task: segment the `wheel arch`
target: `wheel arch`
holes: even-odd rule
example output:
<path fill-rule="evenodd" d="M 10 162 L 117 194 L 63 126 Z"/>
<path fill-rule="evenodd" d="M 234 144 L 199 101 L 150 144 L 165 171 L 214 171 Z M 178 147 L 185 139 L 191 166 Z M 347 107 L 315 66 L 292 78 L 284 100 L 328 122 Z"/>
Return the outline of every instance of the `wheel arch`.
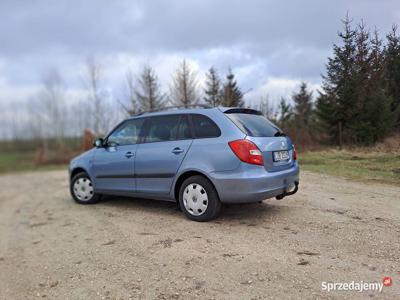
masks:
<path fill-rule="evenodd" d="M 89 176 L 90 176 L 89 174 L 84 168 L 80 167 L 78 167 L 74 168 L 71 172 L 70 176 L 70 180 L 72 180 L 72 178 L 76 175 L 80 173 L 85 173 Z"/>
<path fill-rule="evenodd" d="M 173 196 L 176 202 L 179 202 L 179 191 L 182 184 L 187 178 L 194 176 L 201 176 L 209 180 L 214 187 L 217 192 L 219 198 L 219 194 L 217 189 L 215 185 L 211 179 L 204 173 L 200 171 L 196 170 L 188 170 L 181 173 L 175 182 L 173 189 Z"/>

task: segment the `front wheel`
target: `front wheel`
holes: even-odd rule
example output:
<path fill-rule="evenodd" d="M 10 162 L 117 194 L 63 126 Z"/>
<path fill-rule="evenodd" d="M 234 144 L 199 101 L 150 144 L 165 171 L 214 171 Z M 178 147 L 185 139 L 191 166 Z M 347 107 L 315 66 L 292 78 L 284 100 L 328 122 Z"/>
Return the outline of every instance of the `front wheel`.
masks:
<path fill-rule="evenodd" d="M 180 188 L 179 197 L 179 201 L 181 209 L 189 219 L 202 222 L 211 220 L 217 217 L 221 208 L 221 204 L 216 190 L 212 183 L 207 179 L 201 176 L 192 176 L 185 180 Z"/>
<path fill-rule="evenodd" d="M 77 203 L 82 204 L 92 204 L 97 203 L 100 199 L 100 195 L 96 194 L 94 191 L 93 185 L 89 176 L 85 173 L 79 173 L 72 178 L 70 186 L 70 191 L 73 198 Z"/>

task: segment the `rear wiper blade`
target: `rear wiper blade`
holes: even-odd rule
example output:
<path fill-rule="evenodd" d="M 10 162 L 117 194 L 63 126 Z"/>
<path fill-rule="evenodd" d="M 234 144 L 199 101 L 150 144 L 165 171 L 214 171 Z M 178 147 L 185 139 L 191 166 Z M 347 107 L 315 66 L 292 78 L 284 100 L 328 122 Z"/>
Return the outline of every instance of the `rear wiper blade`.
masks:
<path fill-rule="evenodd" d="M 277 131 L 274 135 L 274 137 L 285 136 L 286 136 L 286 134 L 280 131 Z"/>

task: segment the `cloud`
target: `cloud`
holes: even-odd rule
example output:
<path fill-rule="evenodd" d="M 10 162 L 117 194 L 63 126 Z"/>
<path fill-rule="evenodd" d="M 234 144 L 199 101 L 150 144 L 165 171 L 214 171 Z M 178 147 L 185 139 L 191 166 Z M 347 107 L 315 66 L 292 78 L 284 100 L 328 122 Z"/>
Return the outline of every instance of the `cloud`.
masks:
<path fill-rule="evenodd" d="M 0 104 L 3 104 L 12 105 L 16 103 L 19 105 L 25 101 L 28 95 L 30 95 L 38 91 L 38 86 L 34 85 L 30 86 L 26 85 L 22 86 L 18 85 L 13 85 L 8 83 L 6 78 L 0 78 Z"/>
<path fill-rule="evenodd" d="M 22 5 L 17 1 L 0 1 L 0 39 L 2 43 L 0 50 L 0 105 L 26 98 L 39 89 L 44 74 L 53 68 L 60 70 L 69 90 L 79 90 L 83 88 L 84 64 L 87 56 L 93 56 L 103 65 L 107 89 L 120 95 L 126 70 L 131 69 L 136 75 L 144 64 L 150 64 L 156 69 L 163 88 L 167 92 L 171 75 L 181 59 L 185 58 L 196 68 L 200 82 L 204 77 L 204 72 L 213 64 L 223 77 L 231 66 L 243 91 L 251 90 L 245 97 L 250 101 L 256 101 L 262 95 L 268 94 L 274 99 L 284 96 L 289 97 L 301 80 L 308 81 L 314 90 L 319 86 L 327 58 L 331 54 L 332 44 L 338 41 L 337 32 L 343 27 L 340 20 L 348 12 L 357 23 L 362 19 L 372 28 L 377 25 L 383 36 L 400 17 L 400 7 L 397 0 L 376 1 L 372 0 L 336 1 L 322 1 L 318 0 L 296 1 L 250 0 L 246 1 L 232 0 L 169 0 L 138 1 L 124 0 L 115 1 L 97 0 L 77 1 L 63 0 L 27 1 Z"/>
<path fill-rule="evenodd" d="M 246 96 L 250 105 L 256 105 L 262 99 L 267 98 L 271 104 L 276 106 L 280 102 L 281 97 L 285 97 L 287 101 L 291 102 L 291 95 L 299 89 L 300 85 L 303 80 L 299 78 L 274 77 L 270 77 L 255 89 L 250 91 Z M 307 81 L 308 83 L 308 89 L 313 92 L 314 96 L 315 96 L 318 89 L 320 89 L 320 84 L 315 82 Z"/>

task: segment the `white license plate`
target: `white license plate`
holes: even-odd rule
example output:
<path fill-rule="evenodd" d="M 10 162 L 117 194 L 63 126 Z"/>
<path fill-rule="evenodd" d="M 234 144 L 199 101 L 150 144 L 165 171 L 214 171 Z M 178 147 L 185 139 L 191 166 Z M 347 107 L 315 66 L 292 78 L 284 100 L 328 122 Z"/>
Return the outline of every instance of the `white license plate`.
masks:
<path fill-rule="evenodd" d="M 273 152 L 273 158 L 275 162 L 287 160 L 289 160 L 289 151 L 285 150 L 283 151 L 279 151 Z"/>

